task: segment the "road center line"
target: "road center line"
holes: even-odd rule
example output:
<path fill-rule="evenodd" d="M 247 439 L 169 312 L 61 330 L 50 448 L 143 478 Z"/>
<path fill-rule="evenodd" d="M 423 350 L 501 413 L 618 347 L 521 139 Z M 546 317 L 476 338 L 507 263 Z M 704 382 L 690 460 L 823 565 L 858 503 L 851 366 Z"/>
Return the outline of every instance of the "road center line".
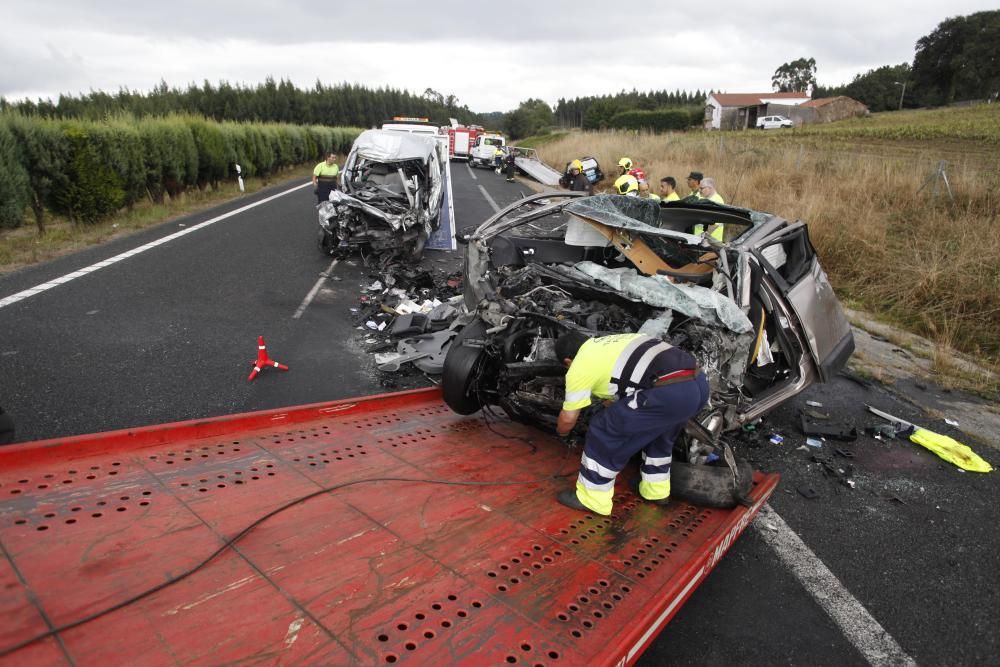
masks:
<path fill-rule="evenodd" d="M 340 260 L 335 258 L 327 269 L 320 277 L 306 296 L 298 308 L 292 316 L 292 319 L 299 319 L 304 313 L 324 283 L 328 278 Z"/>
<path fill-rule="evenodd" d="M 8 306 L 106 267 L 149 250 L 180 237 L 239 214 L 300 189 L 310 186 L 310 181 L 302 184 L 208 220 L 104 260 L 44 283 L 11 295 L 0 300 L 0 308 Z"/>
<path fill-rule="evenodd" d="M 483 185 L 478 185 L 479 189 L 484 197 L 493 209 L 494 213 L 499 212 L 500 208 L 487 191 Z"/>
<path fill-rule="evenodd" d="M 471 176 L 473 180 L 478 180 L 478 179 L 469 163 L 467 161 L 466 165 L 470 175 Z"/>
<path fill-rule="evenodd" d="M 753 526 L 760 537 L 773 548 L 782 562 L 789 567 L 797 579 L 842 631 L 844 635 L 872 665 L 898 665 L 915 666 L 916 662 L 910 657 L 867 610 L 843 585 L 770 505 L 764 505 Z M 777 532 L 763 526 L 768 523 L 776 527 Z"/>

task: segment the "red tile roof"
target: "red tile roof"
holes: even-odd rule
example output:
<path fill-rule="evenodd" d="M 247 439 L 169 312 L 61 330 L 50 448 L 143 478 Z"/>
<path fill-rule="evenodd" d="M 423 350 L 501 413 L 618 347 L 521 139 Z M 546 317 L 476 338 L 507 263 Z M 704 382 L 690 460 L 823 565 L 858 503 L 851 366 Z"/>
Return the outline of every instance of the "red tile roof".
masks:
<path fill-rule="evenodd" d="M 810 94 L 803 92 L 775 92 L 771 93 L 744 93 L 730 94 L 716 93 L 712 95 L 723 107 L 733 107 L 754 106 L 763 104 L 762 99 L 795 99 L 808 98 Z"/>

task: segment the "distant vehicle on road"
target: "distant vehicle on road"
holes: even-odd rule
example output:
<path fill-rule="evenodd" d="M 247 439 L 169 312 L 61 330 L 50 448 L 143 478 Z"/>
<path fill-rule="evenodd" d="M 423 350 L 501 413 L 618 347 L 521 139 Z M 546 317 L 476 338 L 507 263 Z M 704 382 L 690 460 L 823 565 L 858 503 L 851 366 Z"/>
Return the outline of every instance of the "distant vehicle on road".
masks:
<path fill-rule="evenodd" d="M 778 115 L 759 117 L 756 125 L 757 129 L 774 129 L 791 128 L 795 125 L 792 120 L 784 116 Z"/>
<path fill-rule="evenodd" d="M 475 142 L 469 156 L 469 166 L 472 167 L 480 166 L 485 167 L 495 167 L 494 160 L 496 148 L 504 148 L 506 144 L 504 137 L 497 133 L 484 133 L 476 137 Z"/>
<path fill-rule="evenodd" d="M 328 200 L 318 204 L 319 224 L 319 246 L 324 253 L 335 254 L 361 248 L 373 252 L 400 255 L 405 259 L 419 259 L 428 237 L 439 228 L 447 148 L 436 137 L 422 133 L 385 130 L 369 130 L 362 133 L 354 143 L 341 172 L 340 189 L 332 191 Z"/>

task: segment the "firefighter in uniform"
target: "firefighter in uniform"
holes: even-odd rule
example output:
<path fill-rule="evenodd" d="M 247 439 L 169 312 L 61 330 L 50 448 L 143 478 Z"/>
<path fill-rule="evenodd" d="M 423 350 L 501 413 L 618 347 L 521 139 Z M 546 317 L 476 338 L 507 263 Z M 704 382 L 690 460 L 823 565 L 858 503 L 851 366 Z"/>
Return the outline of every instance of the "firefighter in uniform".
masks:
<path fill-rule="evenodd" d="M 331 152 L 326 157 L 324 161 L 315 166 L 313 174 L 312 183 L 317 196 L 317 202 L 318 204 L 328 199 L 331 191 L 336 188 L 339 172 L 339 168 L 336 162 L 336 155 Z"/>
<path fill-rule="evenodd" d="M 592 185 L 587 177 L 583 172 L 583 167 L 582 162 L 578 159 L 574 159 L 570 164 L 568 172 L 568 188 L 572 191 L 581 191 L 592 195 Z"/>
<path fill-rule="evenodd" d="M 633 176 L 625 173 L 617 178 L 613 186 L 616 193 L 625 196 L 638 196 L 639 184 L 638 180 Z"/>
<path fill-rule="evenodd" d="M 564 404 L 557 421 L 557 432 L 565 438 L 576 425 L 581 410 L 590 405 L 592 395 L 604 401 L 605 407 L 590 420 L 576 486 L 559 493 L 558 502 L 575 509 L 610 516 L 616 477 L 634 454 L 642 452 L 639 492 L 644 499 L 663 505 L 667 503 L 670 493 L 670 469 L 674 442 L 688 420 L 696 415 L 709 400 L 709 384 L 691 354 L 646 334 L 618 334 L 590 339 L 577 331 L 557 338 L 555 353 L 567 368 Z"/>

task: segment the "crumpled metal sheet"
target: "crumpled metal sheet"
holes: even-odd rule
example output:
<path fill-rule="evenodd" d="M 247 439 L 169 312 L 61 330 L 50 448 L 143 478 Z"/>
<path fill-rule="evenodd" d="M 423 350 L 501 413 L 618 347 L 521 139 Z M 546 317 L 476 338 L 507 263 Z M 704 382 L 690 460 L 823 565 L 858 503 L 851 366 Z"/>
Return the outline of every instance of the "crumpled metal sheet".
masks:
<path fill-rule="evenodd" d="M 396 162 L 410 160 L 419 160 L 426 162 L 436 150 L 437 141 L 433 136 L 393 131 L 375 130 L 368 130 L 360 134 L 355 142 L 354 147 L 359 157 L 376 162 Z"/>
<path fill-rule="evenodd" d="M 385 221 L 393 230 L 406 229 L 418 223 L 428 225 L 428 216 L 420 211 L 412 210 L 400 215 L 390 214 L 352 196 L 338 190 L 332 190 L 328 202 L 320 203 L 320 213 L 321 219 L 329 219 L 333 214 L 333 206 L 339 205 L 355 209 L 371 217 Z"/>
<path fill-rule="evenodd" d="M 702 286 L 673 283 L 664 276 L 640 276 L 634 268 L 611 269 L 592 262 L 586 261 L 575 264 L 575 269 L 611 287 L 621 293 L 655 307 L 668 308 L 703 322 L 724 327 L 738 334 L 752 332 L 752 326 L 748 318 L 734 302 L 723 295 Z"/>
<path fill-rule="evenodd" d="M 682 325 L 681 330 L 687 336 L 688 344 L 680 345 L 696 356 L 699 364 L 706 373 L 713 390 L 718 391 L 725 387 L 732 391 L 739 392 L 743 384 L 743 380 L 753 342 L 753 332 L 737 333 L 721 328 L 694 322 L 689 322 Z"/>
<path fill-rule="evenodd" d="M 616 227 L 629 226 L 636 222 L 653 227 L 658 224 L 660 207 L 657 200 L 615 195 L 602 194 L 573 201 L 567 205 L 564 209 L 583 217 Z"/>

